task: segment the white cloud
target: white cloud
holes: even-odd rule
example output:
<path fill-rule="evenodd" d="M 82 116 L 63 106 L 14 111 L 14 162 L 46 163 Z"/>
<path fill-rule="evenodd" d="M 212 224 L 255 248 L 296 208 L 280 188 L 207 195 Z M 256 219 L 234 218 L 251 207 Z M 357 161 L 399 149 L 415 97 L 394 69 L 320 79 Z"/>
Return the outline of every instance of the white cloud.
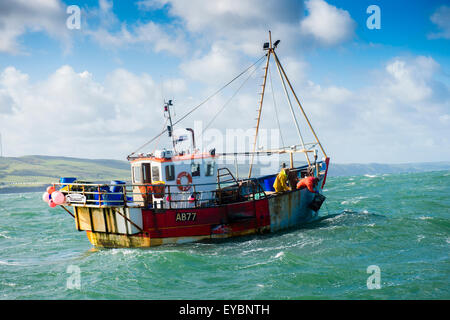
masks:
<path fill-rule="evenodd" d="M 113 3 L 106 0 L 100 0 L 98 8 L 89 9 L 86 13 L 88 17 L 86 20 L 86 27 L 83 32 L 94 39 L 96 43 L 98 43 L 103 46 L 121 49 L 128 46 L 142 45 L 156 52 L 164 51 L 177 56 L 183 55 L 187 49 L 184 32 L 175 26 L 158 24 L 151 21 L 147 22 L 137 22 L 129 27 L 126 23 L 121 23 L 113 12 Z M 97 21 L 98 26 L 94 26 L 93 21 Z"/>
<path fill-rule="evenodd" d="M 386 71 L 389 76 L 386 80 L 384 84 L 386 91 L 391 93 L 391 95 L 400 101 L 407 102 L 415 102 L 423 100 L 429 97 L 432 93 L 432 89 L 430 86 L 430 80 L 435 72 L 438 68 L 438 64 L 430 57 L 419 56 L 411 63 L 407 63 L 407 61 L 397 58 L 386 66 Z"/>
<path fill-rule="evenodd" d="M 14 105 L 13 99 L 5 89 L 1 89 L 3 90 L 0 90 L 0 114 L 5 114 L 12 113 Z"/>
<path fill-rule="evenodd" d="M 193 0 L 189 1 L 179 0 L 143 0 L 138 2 L 138 7 L 144 10 L 152 10 L 165 8 L 172 17 L 179 19 L 194 38 L 198 37 L 198 44 L 201 48 L 206 40 L 210 42 L 225 41 L 238 50 L 242 50 L 245 54 L 254 56 L 259 54 L 262 43 L 268 40 L 267 31 L 271 30 L 275 40 L 282 36 L 286 41 L 282 47 L 292 48 L 310 37 L 325 45 L 337 45 L 350 39 L 354 34 L 355 23 L 348 12 L 333 6 L 322 0 L 310 0 L 305 3 L 309 13 L 307 17 L 303 16 L 304 6 L 302 1 L 294 0 L 269 0 L 265 1 L 253 0 L 219 0 L 213 1 Z"/>
<path fill-rule="evenodd" d="M 87 71 L 77 72 L 70 66 L 63 66 L 42 81 L 32 81 L 28 75 L 12 67 L 5 68 L 0 74 L 0 124 L 6 153 L 10 155 L 37 154 L 61 155 L 85 157 L 106 157 L 123 159 L 127 154 L 162 130 L 164 120 L 162 114 L 161 85 L 167 90 L 171 89 L 176 98 L 175 107 L 179 117 L 208 94 L 191 92 L 183 79 L 166 79 L 165 84 L 158 83 L 148 74 L 135 74 L 123 69 L 115 69 L 101 82 L 95 80 L 95 76 Z M 290 58 L 284 64 L 288 75 L 293 74 L 292 82 L 310 120 L 329 155 L 337 162 L 385 162 L 426 161 L 449 158 L 449 115 L 450 103 L 448 87 L 441 88 L 436 76 L 441 68 L 432 57 L 419 56 L 411 58 L 397 57 L 388 62 L 371 84 L 356 90 L 334 85 L 325 86 L 308 80 L 306 64 Z M 246 129 L 254 126 L 258 100 L 257 89 L 260 84 L 255 74 L 254 86 L 238 95 L 210 128 L 223 130 L 235 128 Z M 283 135 L 287 145 L 299 142 L 275 69 L 271 70 L 276 93 L 276 99 Z M 184 123 L 191 127 L 194 120 L 203 120 L 205 126 L 230 97 L 230 93 L 217 96 L 204 106 Z M 261 128 L 269 129 L 277 127 L 271 92 L 267 87 Z M 314 140 L 293 99 L 292 100 L 305 140 L 310 142 Z M 189 95 L 193 95 L 197 98 L 189 101 Z"/>
<path fill-rule="evenodd" d="M 240 70 L 238 67 L 239 55 L 235 52 L 225 47 L 219 43 L 214 43 L 211 48 L 210 52 L 198 58 L 182 63 L 180 67 L 187 77 L 215 86 L 228 81 L 238 74 Z"/>
<path fill-rule="evenodd" d="M 302 63 L 287 59 L 284 64 L 288 76 L 292 74 L 291 81 L 306 113 L 328 154 L 337 162 L 379 162 L 383 163 L 398 162 L 433 161 L 450 158 L 450 131 L 448 111 L 450 108 L 449 87 L 439 81 L 440 66 L 433 58 L 425 56 L 397 57 L 385 63 L 384 67 L 372 73 L 372 80 L 356 89 L 333 85 L 325 85 L 311 81 L 305 71 L 309 68 Z M 299 142 L 286 100 L 282 92 L 282 87 L 278 85 L 276 98 L 283 136 L 287 146 Z M 291 97 L 303 137 L 307 143 L 315 140 L 300 112 L 295 100 Z M 275 114 L 272 107 L 271 93 L 269 89 L 266 99 L 264 116 L 272 127 L 275 122 Z M 272 77 L 276 87 L 279 81 L 275 68 L 272 68 Z"/>
<path fill-rule="evenodd" d="M 86 71 L 77 73 L 68 65 L 61 67 L 43 81 L 31 82 L 28 75 L 12 67 L 5 68 L 0 74 L 0 127 L 2 132 L 5 152 L 11 155 L 36 154 L 63 155 L 86 157 L 107 157 L 123 159 L 131 150 L 161 130 L 163 120 L 160 93 L 160 84 L 156 83 L 148 74 L 137 75 L 122 69 L 118 69 L 107 75 L 103 83 L 94 80 L 94 76 Z M 177 96 L 181 96 L 186 89 L 183 79 L 173 79 L 171 88 Z"/>
<path fill-rule="evenodd" d="M 353 33 L 354 23 L 347 12 L 334 7 L 321 0 L 307 2 L 310 15 L 302 20 L 303 16 L 303 6 L 302 2 L 290 0 L 278 1 L 273 0 L 260 2 L 256 0 L 244 1 L 232 0 L 206 1 L 196 0 L 187 2 L 176 0 L 161 0 L 159 1 L 140 1 L 140 7 L 152 10 L 163 7 L 167 9 L 170 15 L 181 20 L 184 24 L 197 48 L 193 58 L 183 61 L 180 66 L 182 71 L 192 79 L 216 85 L 231 78 L 252 62 L 242 58 L 248 56 L 254 58 L 262 55 L 262 44 L 268 40 L 268 30 L 272 31 L 273 41 L 282 37 L 281 52 L 286 56 L 295 56 L 298 61 L 298 44 L 306 48 L 311 39 L 317 39 L 321 43 L 326 42 L 327 45 L 337 45 L 349 39 Z M 314 30 L 317 34 L 311 34 L 308 30 Z M 324 25 L 323 19 L 331 24 Z"/>
<path fill-rule="evenodd" d="M 433 161 L 432 155 L 439 159 L 446 159 L 450 157 L 448 150 L 450 131 L 448 124 L 448 110 L 450 110 L 449 88 L 438 80 L 440 65 L 430 56 L 417 56 L 415 57 L 397 57 L 387 61 L 384 67 L 373 73 L 373 80 L 357 90 L 335 85 L 324 85 L 310 81 L 307 72 L 309 66 L 297 58 L 285 58 L 282 62 L 306 112 L 321 141 L 336 162 L 390 162 Z M 228 109 L 221 114 L 221 124 L 213 124 L 222 129 L 233 126 L 251 127 L 255 117 L 258 97 L 253 94 L 259 92 L 256 87 L 236 98 Z M 276 91 L 275 97 L 277 103 L 282 132 L 287 145 L 299 143 L 288 106 L 282 90 L 276 68 L 272 65 L 271 74 Z M 194 68 L 199 79 L 204 76 L 205 82 L 218 80 L 214 78 L 215 71 L 224 72 L 235 64 L 233 59 L 220 62 L 221 50 L 212 50 L 209 54 L 195 61 L 198 68 Z M 276 121 L 270 88 L 266 92 L 262 128 L 276 128 Z M 304 139 L 310 142 L 315 141 L 292 96 L 291 97 Z M 207 119 L 214 115 L 213 109 L 204 110 Z M 219 61 L 218 66 L 214 66 L 214 61 Z M 216 102 L 215 106 L 223 103 Z"/>
<path fill-rule="evenodd" d="M 173 36 L 166 31 L 166 28 L 152 22 L 141 24 L 137 24 L 130 29 L 125 23 L 121 25 L 120 31 L 114 32 L 101 28 L 94 30 L 87 30 L 86 33 L 94 39 L 98 43 L 104 46 L 108 47 L 123 48 L 124 46 L 137 45 L 141 44 L 149 48 L 155 52 L 159 52 L 164 51 L 177 56 L 183 55 L 186 52 L 187 48 L 183 35 L 177 31 L 174 31 L 175 35 Z"/>
<path fill-rule="evenodd" d="M 108 74 L 103 81 L 95 80 L 96 73 L 75 71 L 73 66 L 63 66 L 44 79 L 31 79 L 28 74 L 10 66 L 0 71 L 0 125 L 5 151 L 14 150 L 14 155 L 35 154 L 123 158 L 131 151 L 157 133 L 163 126 L 161 91 L 170 92 L 175 99 L 175 108 L 180 115 L 234 76 L 262 54 L 261 45 L 267 38 L 267 30 L 271 30 L 275 40 L 280 36 L 284 44 L 278 50 L 287 73 L 319 137 L 333 159 L 339 162 L 375 162 L 423 161 L 449 158 L 449 117 L 450 103 L 448 87 L 436 79 L 441 67 L 433 58 L 422 56 L 410 58 L 396 57 L 386 63 L 372 83 L 357 90 L 336 85 L 327 85 L 309 80 L 308 73 L 309 66 L 290 48 L 310 39 L 326 46 L 338 45 L 353 38 L 355 25 L 347 11 L 332 6 L 321 0 L 311 0 L 307 2 L 308 15 L 303 18 L 301 4 L 297 1 L 181 1 L 177 0 L 139 1 L 139 8 L 149 10 L 166 8 L 175 22 L 169 26 L 152 22 L 122 23 L 113 12 L 112 1 L 100 0 L 98 8 L 87 11 L 90 24 L 81 30 L 105 47 L 120 48 L 131 46 L 142 46 L 158 52 L 168 52 L 172 54 L 190 53 L 180 60 L 179 69 L 184 77 L 205 83 L 207 88 L 187 87 L 185 79 L 166 79 L 161 85 L 148 74 L 136 74 L 124 69 L 117 69 Z M 254 126 L 261 82 L 259 70 L 249 82 L 255 83 L 235 98 L 212 126 L 223 131 L 228 128 L 250 128 Z M 20 52 L 19 37 L 28 30 L 42 30 L 55 33 L 56 24 L 47 24 L 40 14 L 34 23 L 24 22 L 29 11 L 20 16 L 16 6 L 8 6 L 2 1 L 0 8 L 10 9 L 14 18 L 0 25 L 0 51 Z M 288 144 L 299 143 L 282 88 L 278 82 L 276 98 L 284 137 Z M 195 119 L 208 123 L 230 96 L 224 93 L 216 97 L 195 114 Z M 266 91 L 262 128 L 276 128 L 275 113 L 272 106 L 271 91 Z M 441 9 L 433 19 L 442 28 L 441 37 L 445 35 Z M 279 79 L 273 64 L 271 74 L 275 86 Z M 58 13 L 59 1 L 51 1 L 46 4 L 58 4 L 48 12 Z M 305 137 L 312 141 L 312 136 L 307 137 L 307 125 L 304 121 L 301 125 Z M 299 121 L 302 117 L 291 96 Z M 6 11 L 0 10 L 0 17 L 7 16 Z M 24 1 L 16 2 L 25 7 Z M 27 8 L 34 8 L 30 1 Z"/>
<path fill-rule="evenodd" d="M 311 36 L 324 45 L 335 45 L 348 40 L 354 35 L 355 23 L 352 19 L 347 11 L 335 7 L 322 0 L 307 0 L 306 5 L 308 12 L 308 16 L 301 21 L 301 30 L 303 34 Z"/>
<path fill-rule="evenodd" d="M 385 67 L 373 81 L 373 83 L 356 91 L 332 86 L 323 88 L 311 83 L 308 89 L 304 90 L 305 108 L 310 111 L 313 125 L 317 125 L 320 135 L 338 162 L 397 162 L 430 161 L 449 158 L 450 128 L 446 122 L 450 106 L 449 91 L 448 87 L 440 88 L 443 84 L 435 80 L 440 68 L 438 63 L 430 57 L 419 56 L 414 58 L 406 58 L 398 57 L 387 63 Z"/>
<path fill-rule="evenodd" d="M 442 38 L 446 39 L 450 39 L 450 7 L 444 5 L 437 9 L 435 13 L 430 17 L 430 19 L 433 23 L 437 25 L 440 30 L 440 32 L 436 33 L 430 33 L 427 38 L 433 39 Z"/>
<path fill-rule="evenodd" d="M 66 49 L 70 47 L 70 41 L 68 31 L 66 27 L 66 22 L 67 16 L 65 12 L 65 7 L 60 0 L 37 0 L 33 1 L 21 0 L 2 0 L 0 3 L 0 52 L 4 52 L 12 54 L 17 54 L 22 53 L 27 50 L 21 47 L 20 41 L 20 37 L 27 32 L 33 32 L 44 31 L 51 36 L 63 42 Z"/>
<path fill-rule="evenodd" d="M 297 22 L 301 16 L 302 7 L 299 1 L 287 0 L 276 1 L 272 0 L 268 1 L 250 0 L 246 1 L 236 0 L 222 0 L 210 1 L 194 0 L 190 1 L 176 0 L 161 0 L 157 1 L 161 5 L 168 5 L 170 15 L 183 18 L 189 31 L 204 33 L 205 28 L 217 34 L 224 35 L 238 31 L 243 32 L 247 29 L 265 28 L 267 32 L 267 27 L 274 23 L 279 23 L 282 21 L 288 23 Z M 141 1 L 141 7 L 147 3 L 149 8 L 155 8 L 155 2 L 156 1 Z"/>
<path fill-rule="evenodd" d="M 298 23 L 303 14 L 302 2 L 295 0 L 270 0 L 266 1 L 252 0 L 243 1 L 239 0 L 222 0 L 210 1 L 194 0 L 190 1 L 174 0 L 158 0 L 156 1 L 140 1 L 138 6 L 142 9 L 152 10 L 163 7 L 167 9 L 171 17 L 184 26 L 191 39 L 196 42 L 196 48 L 208 50 L 210 42 L 223 42 L 226 48 L 242 51 L 246 54 L 254 56 L 260 54 L 262 43 L 268 40 L 268 30 L 272 30 L 274 37 L 283 35 L 284 38 L 292 38 L 299 33 Z"/>

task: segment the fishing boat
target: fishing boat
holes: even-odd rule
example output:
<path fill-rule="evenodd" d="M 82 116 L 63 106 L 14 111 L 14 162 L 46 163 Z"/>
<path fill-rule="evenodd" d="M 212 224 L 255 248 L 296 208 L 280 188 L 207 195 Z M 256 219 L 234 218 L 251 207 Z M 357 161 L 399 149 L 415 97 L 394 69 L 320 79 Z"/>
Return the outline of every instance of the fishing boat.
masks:
<path fill-rule="evenodd" d="M 249 157 L 249 171 L 245 178 L 236 177 L 230 168 L 220 165 L 218 160 L 231 154 L 218 152 L 214 149 L 202 152 L 195 146 L 195 132 L 190 128 L 190 148 L 181 151 L 177 148 L 178 138 L 173 134 L 174 126 L 200 107 L 202 103 L 191 110 L 177 121 L 173 121 L 171 112 L 173 105 L 171 100 L 164 103 L 163 108 L 167 121 L 164 130 L 139 149 L 167 134 L 172 141 L 173 149 L 155 150 L 151 153 L 133 152 L 127 158 L 131 168 L 131 183 L 113 180 L 110 184 L 80 181 L 75 178 L 64 178 L 48 187 L 42 198 L 52 207 L 60 207 L 73 217 L 77 231 L 85 231 L 90 242 L 97 247 L 147 247 L 169 244 L 228 238 L 246 235 L 270 233 L 297 227 L 316 219 L 325 196 L 321 193 L 325 184 L 330 161 L 311 124 L 276 53 L 279 40 L 273 43 L 269 31 L 269 41 L 263 44 L 264 55 L 258 60 L 265 63 L 261 95 L 259 99 L 255 138 L 252 151 L 232 154 Z M 268 75 L 269 64 L 274 59 L 300 141 L 297 145 L 264 150 L 257 149 L 257 141 Z M 268 175 L 253 177 L 254 157 L 262 155 L 270 156 L 282 154 L 289 155 L 289 164 Z M 304 142 L 289 94 L 290 91 L 315 140 L 310 143 Z M 294 166 L 295 154 L 303 154 L 306 160 L 302 166 Z M 234 79 L 230 83 L 250 69 L 250 66 Z M 319 152 L 323 156 L 318 160 Z"/>

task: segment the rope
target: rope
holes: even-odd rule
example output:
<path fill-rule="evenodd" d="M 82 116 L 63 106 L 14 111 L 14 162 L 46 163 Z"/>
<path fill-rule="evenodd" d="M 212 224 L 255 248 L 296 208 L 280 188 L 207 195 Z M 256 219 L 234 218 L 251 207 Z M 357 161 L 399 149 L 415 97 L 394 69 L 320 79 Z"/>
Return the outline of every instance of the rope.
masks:
<path fill-rule="evenodd" d="M 233 82 L 240 77 L 245 73 L 251 68 L 256 65 L 259 61 L 263 59 L 266 55 L 263 55 L 263 56 L 231 80 L 207 98 L 202 102 L 193 108 L 183 116 L 175 122 L 172 124 L 175 125 L 183 120 L 205 103 L 215 96 Z M 167 131 L 167 128 L 160 133 L 156 136 L 141 146 L 135 151 L 131 153 L 131 154 L 127 156 L 129 157 L 137 152 L 158 138 Z"/>

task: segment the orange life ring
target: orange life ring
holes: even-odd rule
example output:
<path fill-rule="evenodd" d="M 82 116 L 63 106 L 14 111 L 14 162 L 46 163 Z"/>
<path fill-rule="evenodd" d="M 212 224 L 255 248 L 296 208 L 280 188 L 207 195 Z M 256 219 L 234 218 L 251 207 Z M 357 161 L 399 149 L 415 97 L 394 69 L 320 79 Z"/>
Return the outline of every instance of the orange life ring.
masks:
<path fill-rule="evenodd" d="M 180 173 L 179 173 L 177 177 L 177 181 L 178 189 L 181 191 L 187 191 L 192 187 L 189 185 L 181 185 L 181 178 L 186 177 L 188 180 L 188 184 L 191 184 L 192 182 L 192 176 L 188 173 L 184 171 Z"/>

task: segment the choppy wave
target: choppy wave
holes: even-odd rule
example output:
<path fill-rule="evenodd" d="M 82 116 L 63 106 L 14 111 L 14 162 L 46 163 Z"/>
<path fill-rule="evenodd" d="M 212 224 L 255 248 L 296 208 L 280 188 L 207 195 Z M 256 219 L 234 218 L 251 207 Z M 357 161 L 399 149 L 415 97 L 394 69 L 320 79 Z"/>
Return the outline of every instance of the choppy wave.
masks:
<path fill-rule="evenodd" d="M 75 230 L 73 219 L 62 210 L 48 208 L 41 200 L 41 193 L 0 195 L 0 287 L 2 299 L 297 299 L 310 298 L 333 299 L 450 299 L 449 279 L 450 225 L 449 218 L 450 198 L 450 177 L 448 171 L 414 174 L 373 175 L 329 178 L 325 191 L 327 199 L 317 220 L 301 227 L 276 234 L 243 237 L 224 241 L 171 245 L 146 249 L 96 249 L 91 246 L 85 234 Z M 381 271 L 381 290 L 369 290 L 366 285 L 368 276 L 367 269 L 369 265 L 378 265 Z M 80 270 L 81 289 L 68 288 L 67 279 L 74 274 L 72 270 Z"/>

